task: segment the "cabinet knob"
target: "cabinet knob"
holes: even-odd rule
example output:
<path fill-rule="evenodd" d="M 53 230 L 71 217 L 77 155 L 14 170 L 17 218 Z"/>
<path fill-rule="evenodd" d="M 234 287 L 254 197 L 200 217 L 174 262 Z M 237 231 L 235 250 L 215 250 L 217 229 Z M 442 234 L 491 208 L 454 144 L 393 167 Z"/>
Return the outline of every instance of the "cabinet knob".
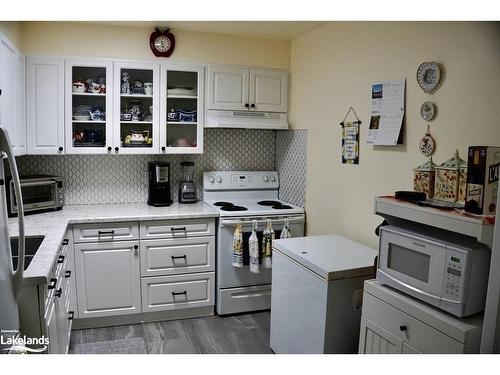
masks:
<path fill-rule="evenodd" d="M 55 293 L 55 297 L 56 295 L 59 299 L 62 295 L 62 288 L 59 288 Z"/>
<path fill-rule="evenodd" d="M 134 245 L 133 249 L 134 248 L 136 251 L 138 249 L 138 245 Z"/>
<path fill-rule="evenodd" d="M 407 327 L 406 325 L 402 325 L 399 327 L 400 331 L 404 332 L 407 331 Z"/>
<path fill-rule="evenodd" d="M 248 108 L 249 108 L 249 104 L 247 103 L 245 103 L 245 107 Z"/>
<path fill-rule="evenodd" d="M 115 147 L 115 152 L 118 152 L 119 151 L 119 147 Z"/>
<path fill-rule="evenodd" d="M 107 149 L 108 151 L 112 151 L 112 147 L 110 146 L 108 146 Z"/>
<path fill-rule="evenodd" d="M 256 107 L 255 104 L 250 104 L 252 105 L 249 107 L 254 108 Z"/>
<path fill-rule="evenodd" d="M 63 147 L 59 147 L 58 149 L 61 153 L 63 151 Z"/>
<path fill-rule="evenodd" d="M 165 151 L 166 149 L 165 145 L 164 147 L 163 145 L 161 148 L 162 151 Z"/>

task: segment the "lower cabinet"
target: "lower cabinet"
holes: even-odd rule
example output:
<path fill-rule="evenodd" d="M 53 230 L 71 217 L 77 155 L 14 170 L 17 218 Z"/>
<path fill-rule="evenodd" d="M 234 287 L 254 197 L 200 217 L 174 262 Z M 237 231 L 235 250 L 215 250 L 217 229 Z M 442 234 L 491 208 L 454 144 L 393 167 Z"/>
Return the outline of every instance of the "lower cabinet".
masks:
<path fill-rule="evenodd" d="M 74 245 L 75 254 L 78 306 L 78 318 L 98 317 L 141 313 L 140 269 L 139 252 L 139 241 L 111 241 L 100 243 L 79 243 Z"/>
<path fill-rule="evenodd" d="M 45 335 L 48 336 L 49 340 L 48 348 L 47 352 L 50 354 L 59 354 L 59 337 L 57 325 L 57 317 L 55 305 L 55 301 L 52 301 L 48 306 L 45 317 L 44 317 L 42 322 L 42 326 L 45 326 L 45 331 L 46 329 Z"/>

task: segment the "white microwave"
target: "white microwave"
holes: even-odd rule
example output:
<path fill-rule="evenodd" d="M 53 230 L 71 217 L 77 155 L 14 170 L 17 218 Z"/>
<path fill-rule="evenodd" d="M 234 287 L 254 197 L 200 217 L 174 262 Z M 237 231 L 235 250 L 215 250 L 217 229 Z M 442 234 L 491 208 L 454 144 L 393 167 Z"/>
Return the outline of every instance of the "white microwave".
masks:
<path fill-rule="evenodd" d="M 379 257 L 376 279 L 380 282 L 400 291 L 459 317 L 468 316 L 484 310 L 489 270 L 491 252 L 489 248 L 474 241 L 463 240 L 451 235 L 446 238 L 442 236 L 434 237 L 393 226 L 385 226 L 380 229 Z"/>

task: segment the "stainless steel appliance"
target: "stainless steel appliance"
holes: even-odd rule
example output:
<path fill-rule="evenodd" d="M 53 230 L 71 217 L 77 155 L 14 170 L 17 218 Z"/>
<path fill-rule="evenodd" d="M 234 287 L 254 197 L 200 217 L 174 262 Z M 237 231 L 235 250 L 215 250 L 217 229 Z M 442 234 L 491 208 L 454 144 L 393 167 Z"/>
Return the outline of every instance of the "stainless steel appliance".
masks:
<path fill-rule="evenodd" d="M 251 273 L 249 268 L 248 240 L 251 233 L 253 220 L 258 220 L 257 235 L 261 241 L 267 218 L 271 220 L 277 238 L 279 238 L 285 219 L 289 220 L 289 229 L 292 237 L 303 236 L 305 216 L 303 208 L 289 204 L 278 199 L 279 180 L 277 172 L 227 171 L 205 172 L 203 176 L 204 195 L 204 201 L 219 211 L 220 217 L 218 224 L 216 283 L 216 310 L 219 315 L 268 309 L 271 305 L 271 269 L 260 268 L 260 274 Z M 232 264 L 233 236 L 235 228 L 238 223 L 242 223 L 243 245 L 243 267 L 235 268 Z"/>
<path fill-rule="evenodd" d="M 64 205 L 64 194 L 62 177 L 49 175 L 34 175 L 20 176 L 20 180 L 25 213 L 30 213 L 49 210 L 60 210 Z M 14 192 L 14 183 L 13 179 L 9 179 L 7 186 L 8 199 L 7 203 L 9 216 L 16 216 L 18 213 L 18 204 Z"/>
<path fill-rule="evenodd" d="M 380 239 L 377 278 L 380 282 L 459 317 L 468 316 L 484 310 L 491 252 L 489 248 L 472 239 L 468 240 L 465 236 L 427 234 L 393 226 L 385 226 L 380 228 Z"/>
<path fill-rule="evenodd" d="M 0 330 L 1 342 L 7 342 L 18 335 L 20 326 L 18 309 L 17 296 L 21 288 L 22 284 L 24 268 L 25 246 L 23 204 L 21 188 L 18 174 L 17 167 L 10 143 L 9 137 L 6 130 L 0 125 L 0 307 Z M 18 208 L 19 213 L 18 217 L 19 233 L 17 244 L 17 270 L 13 270 L 11 245 L 9 231 L 7 215 L 7 198 L 5 190 L 4 161 L 4 154 L 8 161 L 12 177 L 13 193 L 19 203 Z M 5 348 L 0 343 L 0 349 L 8 349 L 10 345 Z"/>
<path fill-rule="evenodd" d="M 179 185 L 178 198 L 179 203 L 193 203 L 197 202 L 196 193 L 196 189 L 194 181 L 194 162 L 186 161 L 180 162 L 181 168 L 182 180 Z"/>
<path fill-rule="evenodd" d="M 166 162 L 161 162 L 149 162 L 148 166 L 149 174 L 149 183 L 147 204 L 154 206 L 168 206 L 172 203 L 170 187 L 170 163 Z"/>

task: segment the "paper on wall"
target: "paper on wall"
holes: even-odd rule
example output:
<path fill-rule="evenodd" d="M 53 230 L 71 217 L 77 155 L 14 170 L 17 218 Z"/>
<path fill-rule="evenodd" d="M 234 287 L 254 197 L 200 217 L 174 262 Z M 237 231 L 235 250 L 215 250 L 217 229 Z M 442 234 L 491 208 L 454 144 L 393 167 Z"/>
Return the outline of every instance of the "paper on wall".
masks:
<path fill-rule="evenodd" d="M 367 143 L 377 145 L 396 145 L 401 131 L 405 108 L 404 102 L 405 86 L 405 79 L 401 80 L 372 84 L 371 88 L 372 106 L 370 122 L 367 139 Z"/>

